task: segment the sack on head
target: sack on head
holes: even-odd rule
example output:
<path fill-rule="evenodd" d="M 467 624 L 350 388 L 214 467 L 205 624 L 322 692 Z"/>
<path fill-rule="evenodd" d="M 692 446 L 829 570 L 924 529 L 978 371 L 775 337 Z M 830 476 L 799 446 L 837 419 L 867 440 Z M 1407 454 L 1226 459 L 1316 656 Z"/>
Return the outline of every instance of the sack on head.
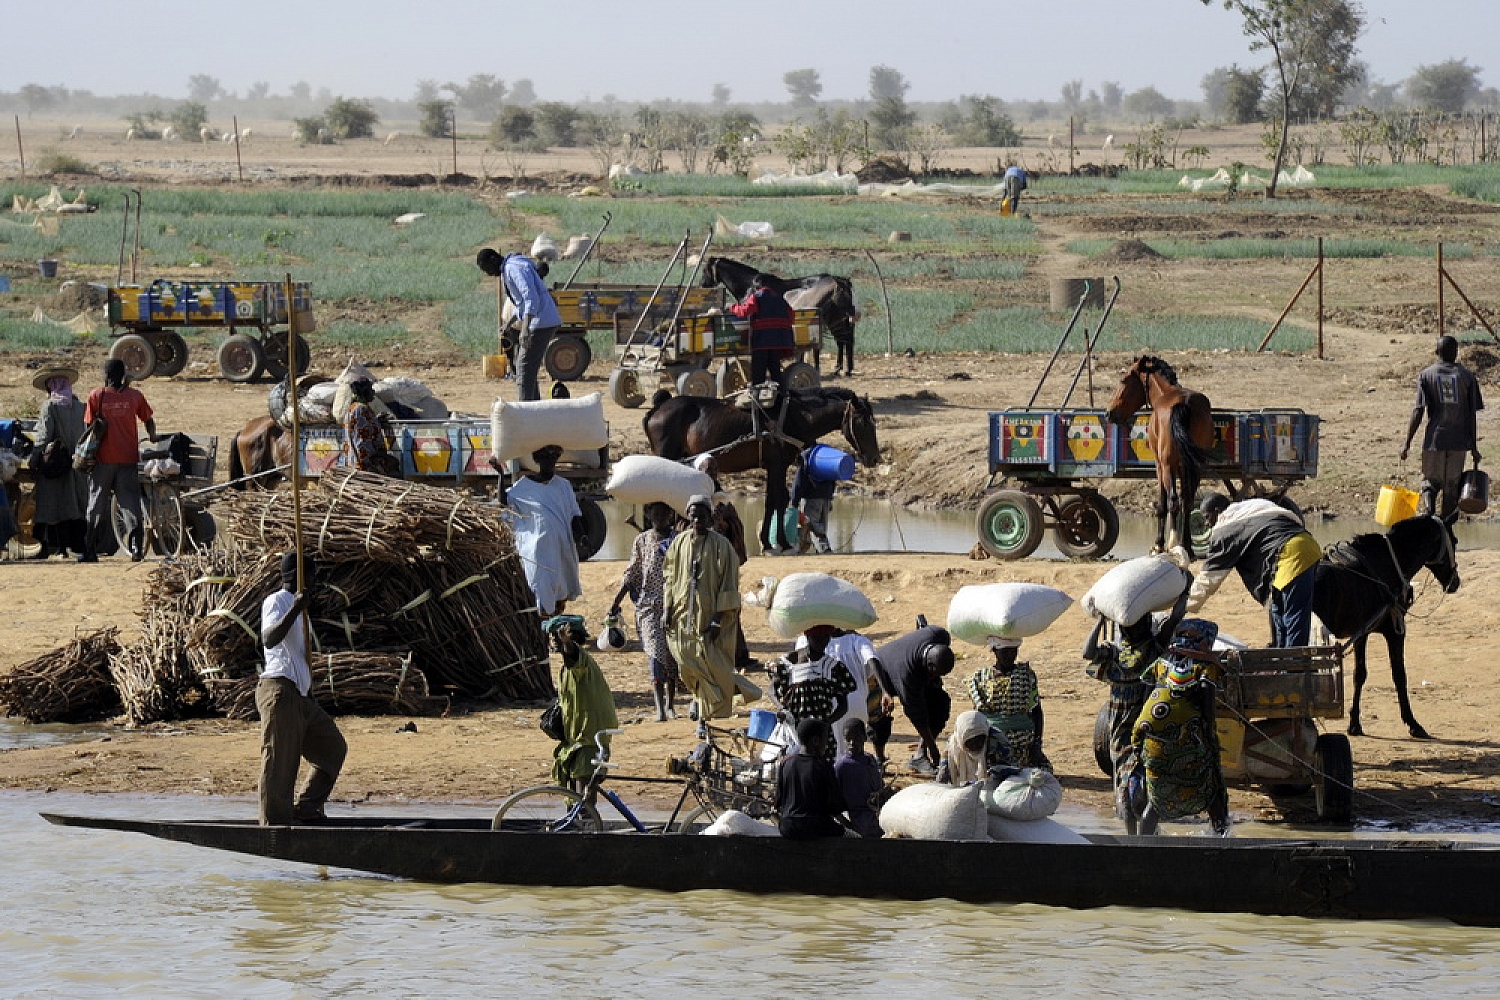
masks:
<path fill-rule="evenodd" d="M 989 636 L 1020 639 L 1037 636 L 1073 605 L 1073 599 L 1057 588 L 1032 583 L 1006 582 L 962 587 L 951 599 L 946 626 L 954 637 L 975 645 L 984 645 Z"/>

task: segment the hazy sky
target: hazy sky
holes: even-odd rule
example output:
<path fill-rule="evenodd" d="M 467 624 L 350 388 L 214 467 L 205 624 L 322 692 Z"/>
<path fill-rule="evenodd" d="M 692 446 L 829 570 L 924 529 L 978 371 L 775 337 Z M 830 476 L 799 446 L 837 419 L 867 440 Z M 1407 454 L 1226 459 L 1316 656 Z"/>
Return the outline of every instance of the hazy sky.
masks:
<path fill-rule="evenodd" d="M 963 93 L 990 93 L 1007 100 L 1057 100 L 1062 83 L 1079 77 L 1087 90 L 1112 79 L 1129 91 L 1151 84 L 1173 99 L 1201 99 L 1200 78 L 1215 66 L 1263 62 L 1249 52 L 1236 15 L 1198 0 L 956 0 L 935 4 L 873 0 L 696 0 L 574 0 L 554 6 L 542 0 L 476 3 L 463 0 L 258 0 L 75 0 L 61 8 L 30 8 L 60 32 L 43 43 L 10 41 L 0 59 L 0 91 L 35 82 L 110 94 L 150 91 L 172 99 L 185 96 L 188 76 L 207 72 L 235 92 L 263 79 L 278 94 L 300 79 L 345 96 L 410 97 L 419 78 L 461 81 L 472 73 L 491 73 L 507 81 L 529 76 L 540 99 L 572 101 L 612 94 L 624 100 L 677 99 L 707 101 L 716 82 L 730 86 L 734 102 L 786 101 L 782 73 L 807 66 L 820 70 L 824 100 L 864 97 L 871 65 L 887 64 L 901 71 L 911 85 L 909 101 L 945 100 Z M 1500 0 L 1364 0 L 1369 25 L 1359 47 L 1376 80 L 1402 81 L 1418 66 L 1460 57 L 1485 69 L 1484 84 L 1500 83 L 1500 66 L 1486 66 L 1500 33 Z M 19 28 L 19 8 L 6 21 Z"/>

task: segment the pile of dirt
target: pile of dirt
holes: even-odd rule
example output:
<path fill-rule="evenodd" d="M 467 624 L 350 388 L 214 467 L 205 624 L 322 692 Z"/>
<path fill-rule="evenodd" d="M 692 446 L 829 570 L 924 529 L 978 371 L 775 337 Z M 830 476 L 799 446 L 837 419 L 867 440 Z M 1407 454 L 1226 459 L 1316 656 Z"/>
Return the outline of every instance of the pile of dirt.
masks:
<path fill-rule="evenodd" d="M 105 287 L 84 282 L 70 281 L 64 283 L 59 289 L 45 304 L 43 308 L 49 313 L 70 316 L 93 309 L 102 308 L 107 304 L 108 296 Z"/>
<path fill-rule="evenodd" d="M 1164 256 L 1140 240 L 1128 239 L 1115 242 L 1109 249 L 1095 259 L 1101 262 L 1110 263 L 1123 263 L 1165 260 Z"/>
<path fill-rule="evenodd" d="M 906 166 L 883 158 L 878 158 L 866 164 L 857 171 L 856 175 L 860 183 L 897 183 L 912 179 L 912 175 Z"/>

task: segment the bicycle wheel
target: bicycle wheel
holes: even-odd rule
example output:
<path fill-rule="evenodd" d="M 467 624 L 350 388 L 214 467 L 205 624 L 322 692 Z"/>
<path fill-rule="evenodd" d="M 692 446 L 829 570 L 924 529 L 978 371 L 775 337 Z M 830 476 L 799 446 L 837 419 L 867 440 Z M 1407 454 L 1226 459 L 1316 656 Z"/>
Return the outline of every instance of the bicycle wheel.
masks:
<path fill-rule="evenodd" d="M 695 834 L 702 831 L 692 829 L 696 825 L 700 824 L 706 826 L 714 822 L 722 812 L 718 807 L 710 803 L 702 803 L 685 814 L 669 832 L 681 835 Z"/>
<path fill-rule="evenodd" d="M 156 555 L 172 558 L 180 555 L 184 548 L 185 534 L 185 517 L 179 494 L 175 489 L 164 484 L 153 484 L 146 498 L 149 547 Z"/>
<path fill-rule="evenodd" d="M 511 832 L 563 832 L 596 833 L 602 831 L 602 822 L 594 806 L 584 802 L 577 792 L 557 786 L 538 786 L 515 793 L 500 804 L 492 822 L 492 830 Z M 572 820 L 563 825 L 572 815 Z"/>

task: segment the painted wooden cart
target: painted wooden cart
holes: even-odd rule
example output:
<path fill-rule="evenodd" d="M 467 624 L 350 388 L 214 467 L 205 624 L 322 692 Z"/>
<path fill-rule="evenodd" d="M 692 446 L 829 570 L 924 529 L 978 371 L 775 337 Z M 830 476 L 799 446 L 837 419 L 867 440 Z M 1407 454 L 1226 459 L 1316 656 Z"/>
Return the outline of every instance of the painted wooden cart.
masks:
<path fill-rule="evenodd" d="M 1057 548 L 1066 556 L 1093 560 L 1109 553 L 1119 538 L 1119 514 L 1109 499 L 1101 495 L 1095 481 L 1109 479 L 1155 479 L 1155 462 L 1146 437 L 1147 412 L 1139 413 L 1129 428 L 1108 424 L 1103 410 L 1026 408 L 989 413 L 989 466 L 992 489 L 980 506 L 975 520 L 979 541 L 986 551 L 999 559 L 1019 559 L 1033 553 L 1050 527 Z M 1204 482 L 1219 481 L 1233 500 L 1259 495 L 1282 500 L 1290 486 L 1317 474 L 1319 417 L 1298 409 L 1214 410 L 1214 442 Z"/>
<path fill-rule="evenodd" d="M 491 492 L 500 474 L 488 463 L 491 455 L 491 422 L 488 417 L 457 416 L 444 420 L 393 421 L 387 447 L 399 461 L 402 479 L 484 493 Z M 590 558 L 602 548 L 606 537 L 606 519 L 597 502 L 608 498 L 603 489 L 609 473 L 608 447 L 592 451 L 565 451 L 556 471 L 573 485 L 585 523 L 585 535 L 578 545 L 581 560 Z M 303 477 L 318 478 L 329 468 L 348 464 L 344 454 L 344 431 L 337 425 L 302 426 L 298 468 Z"/>
<path fill-rule="evenodd" d="M 749 323 L 724 314 L 679 317 L 671 334 L 659 329 L 634 330 L 634 323 L 618 325 L 615 334 L 617 365 L 609 380 L 610 396 L 619 406 L 637 408 L 664 383 L 681 396 L 727 397 L 748 385 L 751 364 L 747 344 Z M 813 388 L 821 383 L 815 362 L 822 343 L 822 324 L 816 310 L 793 310 L 794 359 L 783 367 L 781 385 L 790 388 Z"/>
<path fill-rule="evenodd" d="M 181 373 L 188 361 L 188 345 L 179 331 L 188 328 L 226 329 L 230 334 L 217 350 L 218 365 L 226 380 L 241 383 L 253 382 L 265 372 L 275 379 L 285 377 L 289 363 L 286 327 L 294 313 L 300 334 L 315 330 L 310 285 L 304 282 L 294 283 L 290 306 L 282 282 L 175 281 L 160 279 L 148 285 L 118 285 L 108 287 L 108 314 L 113 340 L 109 356 L 124 361 L 132 382 L 158 375 L 165 377 Z M 296 346 L 298 374 L 307 370 L 310 358 L 308 344 L 299 335 Z"/>

